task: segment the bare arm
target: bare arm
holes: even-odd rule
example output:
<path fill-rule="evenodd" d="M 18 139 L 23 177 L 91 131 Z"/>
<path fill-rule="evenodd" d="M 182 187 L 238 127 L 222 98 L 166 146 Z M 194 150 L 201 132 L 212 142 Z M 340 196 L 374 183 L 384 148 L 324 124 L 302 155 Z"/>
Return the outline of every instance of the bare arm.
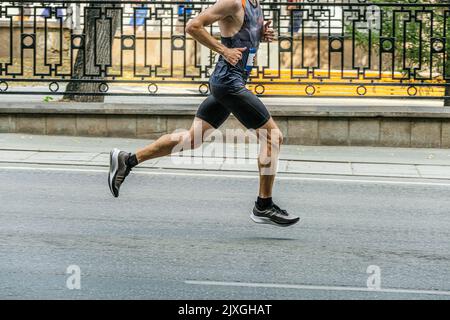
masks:
<path fill-rule="evenodd" d="M 228 48 L 216 40 L 211 34 L 207 32 L 206 27 L 226 17 L 233 16 L 237 14 L 241 8 L 241 2 L 236 0 L 219 0 L 212 6 L 203 11 L 196 17 L 188 22 L 186 28 L 186 32 L 203 45 L 216 52 L 222 55 L 230 64 L 235 65 L 242 57 L 242 52 L 246 50 L 246 48 Z"/>

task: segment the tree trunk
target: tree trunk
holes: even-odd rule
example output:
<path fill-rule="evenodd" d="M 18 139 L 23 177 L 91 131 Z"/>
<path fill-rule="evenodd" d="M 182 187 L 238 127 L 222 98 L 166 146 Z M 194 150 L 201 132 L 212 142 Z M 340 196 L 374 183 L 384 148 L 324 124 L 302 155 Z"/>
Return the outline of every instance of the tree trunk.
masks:
<path fill-rule="evenodd" d="M 85 38 L 84 49 L 79 49 L 73 68 L 72 79 L 79 80 L 99 80 L 104 79 L 106 70 L 105 65 L 111 64 L 111 52 L 116 31 L 120 24 L 121 14 L 120 8 L 105 10 L 106 7 L 112 8 L 112 5 L 97 3 L 91 3 L 85 12 L 84 25 L 83 33 Z M 67 101 L 88 102 L 104 102 L 104 97 L 101 88 L 101 81 L 91 82 L 70 81 L 67 86 L 63 99 Z M 81 95 L 76 93 L 93 93 L 98 95 Z M 106 2 L 103 0 L 97 0 L 97 2 Z M 103 18 L 101 12 L 105 12 Z"/>

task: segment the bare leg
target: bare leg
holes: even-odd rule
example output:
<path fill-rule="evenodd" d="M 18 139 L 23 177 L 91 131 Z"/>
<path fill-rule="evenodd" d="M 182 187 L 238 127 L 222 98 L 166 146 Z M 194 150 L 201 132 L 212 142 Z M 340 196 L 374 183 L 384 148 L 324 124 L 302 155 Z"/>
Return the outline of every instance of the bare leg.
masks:
<path fill-rule="evenodd" d="M 298 216 L 292 215 L 272 202 L 272 191 L 277 169 L 280 147 L 283 140 L 282 134 L 272 118 L 262 127 L 257 130 L 257 134 L 260 144 L 260 153 L 258 159 L 260 177 L 259 196 L 250 216 L 254 222 L 262 224 L 270 224 L 285 227 L 295 225 L 300 219 Z"/>
<path fill-rule="evenodd" d="M 268 198 L 272 197 L 272 191 L 276 173 L 279 154 L 280 147 L 283 139 L 282 135 L 278 127 L 272 118 L 265 124 L 265 125 L 257 130 L 258 137 L 260 144 L 260 153 L 258 158 L 259 176 L 260 180 L 259 191 L 259 198 Z"/>
<path fill-rule="evenodd" d="M 215 129 L 211 125 L 201 119 L 196 117 L 189 131 L 176 133 L 165 134 L 149 145 L 137 151 L 136 154 L 139 163 L 143 162 L 150 159 L 166 156 L 172 154 L 176 146 L 183 145 L 183 150 L 199 147 L 207 136 L 208 131 L 211 132 Z"/>

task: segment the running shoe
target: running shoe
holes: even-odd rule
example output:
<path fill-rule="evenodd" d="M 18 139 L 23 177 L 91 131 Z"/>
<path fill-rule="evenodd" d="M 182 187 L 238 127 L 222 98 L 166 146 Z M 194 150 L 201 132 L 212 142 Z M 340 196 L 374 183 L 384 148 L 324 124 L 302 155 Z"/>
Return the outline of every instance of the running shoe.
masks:
<path fill-rule="evenodd" d="M 255 203 L 252 213 L 250 217 L 255 223 L 264 224 L 270 224 L 282 227 L 290 226 L 295 224 L 301 219 L 298 217 L 290 214 L 285 210 L 280 209 L 277 205 L 274 204 L 269 208 L 265 210 L 259 210 Z"/>
<path fill-rule="evenodd" d="M 125 179 L 129 175 L 131 168 L 127 165 L 127 161 L 130 155 L 129 153 L 120 150 L 115 148 L 110 153 L 110 166 L 108 180 L 110 190 L 114 197 L 118 197 L 120 188 Z"/>

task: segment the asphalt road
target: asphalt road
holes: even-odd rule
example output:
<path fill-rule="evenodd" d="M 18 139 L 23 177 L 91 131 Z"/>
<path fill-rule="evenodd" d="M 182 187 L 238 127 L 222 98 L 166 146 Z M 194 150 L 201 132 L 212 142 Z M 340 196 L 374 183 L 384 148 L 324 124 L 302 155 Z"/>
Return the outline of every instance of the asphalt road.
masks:
<path fill-rule="evenodd" d="M 92 172 L 57 170 L 15 170 L 0 168 L 0 299 L 90 298 L 244 299 L 414 299 L 450 299 L 450 185 L 434 185 L 430 182 L 411 184 L 406 179 L 401 182 L 365 182 L 324 179 L 285 178 L 277 182 L 275 198 L 281 206 L 302 216 L 301 224 L 289 228 L 255 225 L 249 218 L 258 181 L 253 176 L 231 177 L 218 174 L 153 174 L 135 173 L 128 179 L 119 199 L 112 198 L 106 183 L 106 173 L 97 171 Z M 400 292 L 352 291 L 351 287 L 365 289 L 368 276 L 366 270 L 371 264 L 381 268 L 381 288 L 400 290 Z M 81 290 L 69 290 L 66 286 L 68 265 L 78 265 L 81 270 Z M 427 294 L 421 290 L 436 290 L 436 295 Z M 405 292 L 401 290 L 419 290 L 415 292 Z"/>

